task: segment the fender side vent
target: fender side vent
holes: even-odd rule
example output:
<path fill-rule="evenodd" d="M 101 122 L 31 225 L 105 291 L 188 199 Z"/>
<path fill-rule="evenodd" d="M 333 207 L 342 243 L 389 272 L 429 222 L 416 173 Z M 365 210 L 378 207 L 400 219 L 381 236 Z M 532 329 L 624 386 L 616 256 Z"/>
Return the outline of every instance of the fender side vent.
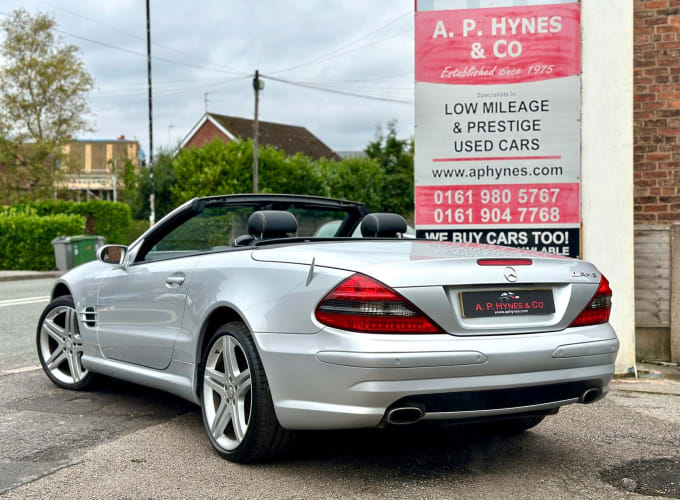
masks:
<path fill-rule="evenodd" d="M 81 319 L 87 327 L 92 328 L 96 327 L 97 321 L 97 313 L 92 305 L 85 308 L 83 313 L 81 313 Z"/>

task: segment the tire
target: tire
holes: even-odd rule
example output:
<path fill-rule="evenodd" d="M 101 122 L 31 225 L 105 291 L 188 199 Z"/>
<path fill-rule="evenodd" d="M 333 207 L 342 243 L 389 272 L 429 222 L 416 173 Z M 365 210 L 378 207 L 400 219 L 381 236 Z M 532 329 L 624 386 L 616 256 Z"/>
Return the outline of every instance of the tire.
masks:
<path fill-rule="evenodd" d="M 48 377 L 58 387 L 71 390 L 83 390 L 90 387 L 96 377 L 82 366 L 83 345 L 79 330 L 79 325 L 74 303 L 71 296 L 62 296 L 51 302 L 44 310 L 39 320 L 36 335 L 36 346 L 41 366 Z"/>
<path fill-rule="evenodd" d="M 545 415 L 531 415 L 529 416 L 521 417 L 493 422 L 488 426 L 491 431 L 498 434 L 516 434 L 535 427 L 545 419 Z"/>
<path fill-rule="evenodd" d="M 199 390 L 203 422 L 211 443 L 218 454 L 229 461 L 240 463 L 250 463 L 264 460 L 283 453 L 291 444 L 293 433 L 282 428 L 276 417 L 268 383 L 262 363 L 253 340 L 246 326 L 241 322 L 230 322 L 219 328 L 210 339 L 202 355 L 199 373 Z M 226 352 L 231 354 L 226 357 L 222 354 Z"/>

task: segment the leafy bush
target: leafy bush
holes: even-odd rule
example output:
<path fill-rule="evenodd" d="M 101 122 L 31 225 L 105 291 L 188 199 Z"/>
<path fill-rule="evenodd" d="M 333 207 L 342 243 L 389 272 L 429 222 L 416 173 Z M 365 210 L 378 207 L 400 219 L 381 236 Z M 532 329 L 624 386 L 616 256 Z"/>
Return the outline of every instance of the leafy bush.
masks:
<path fill-rule="evenodd" d="M 78 215 L 55 214 L 40 217 L 34 213 L 22 213 L 22 210 L 32 210 L 24 208 L 4 210 L 0 214 L 0 269 L 13 270 L 50 270 L 55 268 L 54 251 L 50 241 L 58 236 L 75 235 L 82 234 L 85 228 L 85 217 Z"/>
<path fill-rule="evenodd" d="M 131 222 L 130 207 L 122 203 L 94 200 L 86 202 L 80 202 L 53 200 L 51 201 L 37 201 L 16 206 L 18 210 L 33 209 L 40 216 L 63 214 L 83 216 L 86 221 L 85 234 L 105 236 L 107 243 L 123 244 L 127 242 L 128 234 Z"/>
<path fill-rule="evenodd" d="M 128 245 L 135 241 L 138 237 L 142 235 L 149 227 L 149 220 L 134 220 L 134 218 L 131 222 L 126 239 L 126 244 Z"/>

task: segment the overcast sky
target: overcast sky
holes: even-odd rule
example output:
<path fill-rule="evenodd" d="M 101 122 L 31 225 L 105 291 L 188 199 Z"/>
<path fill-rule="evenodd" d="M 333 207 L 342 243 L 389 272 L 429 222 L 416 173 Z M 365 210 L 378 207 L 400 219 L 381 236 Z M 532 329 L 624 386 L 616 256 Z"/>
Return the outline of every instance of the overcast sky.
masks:
<path fill-rule="evenodd" d="M 264 120 L 304 126 L 335 150 L 360 150 L 374 137 L 376 125 L 397 118 L 400 136 L 413 136 L 413 0 L 208 0 L 197 2 L 151 0 L 154 148 L 176 144 L 204 113 L 204 93 L 208 91 L 208 108 L 211 112 L 253 118 L 252 72 L 257 68 L 263 74 L 312 86 L 402 101 L 406 103 L 371 100 L 325 92 L 269 80 L 261 94 L 260 117 Z M 148 130 L 146 88 L 145 0 L 116 0 L 112 2 L 87 2 L 83 0 L 3 0 L 3 12 L 22 7 L 31 12 L 40 11 L 51 13 L 56 19 L 60 30 L 82 38 L 64 35 L 65 40 L 80 47 L 87 68 L 97 81 L 91 98 L 96 130 L 81 137 L 114 138 L 122 134 L 138 140 L 148 152 Z M 99 45 L 82 39 L 86 38 L 124 50 Z"/>

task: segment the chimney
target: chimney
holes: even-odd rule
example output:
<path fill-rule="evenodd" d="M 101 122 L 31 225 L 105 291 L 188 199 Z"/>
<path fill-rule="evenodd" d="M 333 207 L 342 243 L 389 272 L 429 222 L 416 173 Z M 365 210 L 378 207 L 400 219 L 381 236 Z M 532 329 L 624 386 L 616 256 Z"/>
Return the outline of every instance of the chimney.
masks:
<path fill-rule="evenodd" d="M 120 141 L 124 141 L 126 140 L 125 135 L 120 135 L 117 140 Z"/>

